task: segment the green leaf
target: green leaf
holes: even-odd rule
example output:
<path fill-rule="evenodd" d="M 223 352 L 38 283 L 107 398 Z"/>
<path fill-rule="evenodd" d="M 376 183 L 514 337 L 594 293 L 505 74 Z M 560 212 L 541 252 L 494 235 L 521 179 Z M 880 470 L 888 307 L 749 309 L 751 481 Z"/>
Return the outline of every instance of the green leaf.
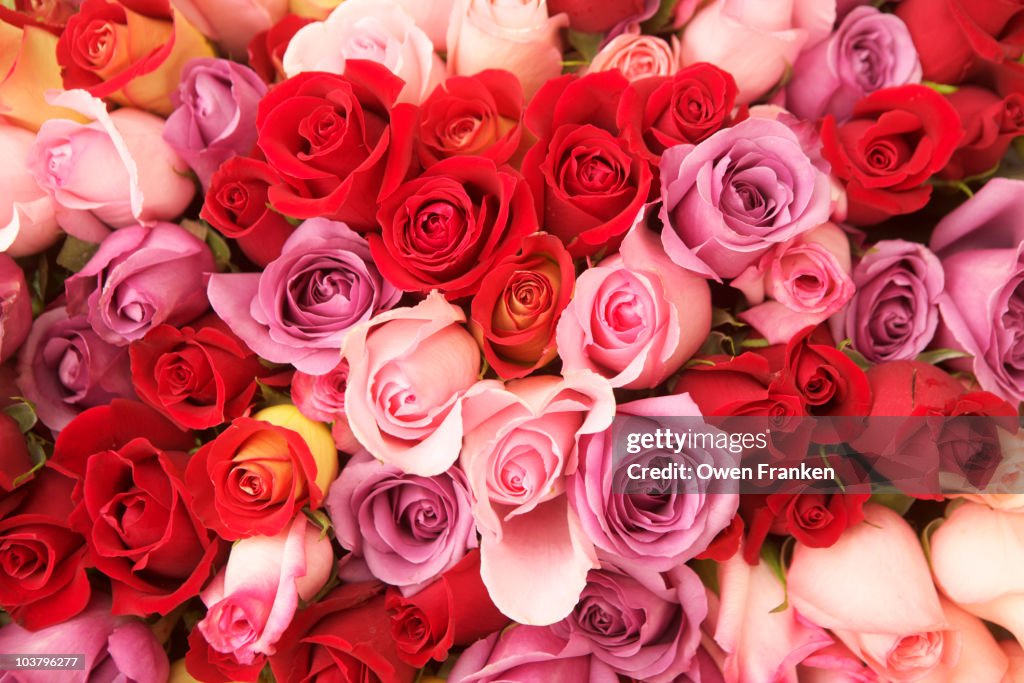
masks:
<path fill-rule="evenodd" d="M 29 402 L 24 400 L 4 408 L 4 412 L 16 421 L 22 434 L 26 434 L 34 428 L 38 421 L 37 415 L 33 405 Z"/>
<path fill-rule="evenodd" d="M 839 349 L 852 361 L 861 369 L 865 371 L 871 367 L 871 363 L 858 351 L 849 343 L 849 340 L 845 340 L 840 344 Z"/>
<path fill-rule="evenodd" d="M 206 233 L 205 240 L 213 253 L 218 271 L 226 271 L 237 272 L 238 268 L 231 262 L 231 250 L 225 238 L 217 231 L 211 227 L 208 227 Z"/>
<path fill-rule="evenodd" d="M 84 241 L 68 234 L 56 258 L 57 264 L 71 272 L 76 273 L 82 270 L 99 248 L 99 244 Z"/>
<path fill-rule="evenodd" d="M 332 528 L 332 523 L 326 514 L 321 510 L 310 510 L 304 507 L 303 511 L 308 519 L 316 525 L 321 530 L 321 540 L 327 537 Z"/>
<path fill-rule="evenodd" d="M 785 611 L 789 607 L 788 602 L 788 591 L 783 558 L 783 547 L 773 542 L 767 541 L 761 547 L 760 557 L 784 587 L 785 595 L 783 602 L 771 610 L 770 613 L 777 613 Z"/>
<path fill-rule="evenodd" d="M 291 399 L 289 395 L 257 380 L 257 386 L 259 387 L 264 407 L 291 403 Z"/>
<path fill-rule="evenodd" d="M 918 355 L 915 360 L 929 364 L 936 365 L 946 361 L 964 358 L 970 358 L 972 355 L 956 349 L 942 348 L 924 352 Z"/>
<path fill-rule="evenodd" d="M 716 594 L 720 594 L 720 587 L 718 577 L 718 563 L 709 559 L 694 559 L 689 564 L 704 584 Z"/>
<path fill-rule="evenodd" d="M 600 48 L 600 45 L 604 38 L 604 34 L 598 33 L 587 33 L 571 30 L 569 32 L 569 43 L 583 58 L 588 63 L 593 60 Z"/>
<path fill-rule="evenodd" d="M 875 493 L 870 497 L 870 502 L 877 503 L 889 508 L 901 516 L 905 515 L 914 502 L 913 498 L 904 494 L 898 493 Z"/>
<path fill-rule="evenodd" d="M 942 95 L 949 95 L 957 92 L 959 88 L 955 85 L 943 84 L 931 81 L 922 81 L 922 85 L 928 87 Z"/>
<path fill-rule="evenodd" d="M 727 309 L 715 307 L 712 311 L 711 327 L 714 328 L 723 325 L 729 325 L 733 327 L 740 328 L 747 327 L 746 323 L 736 319 Z"/>
<path fill-rule="evenodd" d="M 715 362 L 708 359 L 694 358 L 686 362 L 683 368 L 689 368 L 697 366 L 706 366 L 713 367 L 717 364 Z"/>
<path fill-rule="evenodd" d="M 771 345 L 767 339 L 759 338 L 749 338 L 744 340 L 739 344 L 743 348 L 766 348 Z"/>

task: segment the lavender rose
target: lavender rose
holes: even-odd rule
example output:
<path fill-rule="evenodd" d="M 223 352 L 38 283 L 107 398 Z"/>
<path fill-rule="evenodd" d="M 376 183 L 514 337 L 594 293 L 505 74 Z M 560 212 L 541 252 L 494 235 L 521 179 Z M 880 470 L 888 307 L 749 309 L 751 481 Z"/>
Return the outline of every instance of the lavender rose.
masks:
<path fill-rule="evenodd" d="M 667 150 L 661 159 L 663 244 L 670 258 L 679 265 L 703 276 L 718 280 L 735 277 L 774 244 L 786 241 L 827 221 L 831 210 L 831 191 L 828 176 L 817 167 L 805 152 L 797 135 L 782 122 L 755 117 L 713 135 L 696 146 L 680 145 Z"/>
<path fill-rule="evenodd" d="M 6 360 L 14 354 L 28 335 L 32 324 L 32 310 L 31 299 L 23 272 L 14 260 L 5 254 L 0 253 L 0 363 Z"/>
<path fill-rule="evenodd" d="M 255 123 L 257 104 L 268 88 L 252 69 L 225 59 L 197 58 L 188 62 L 183 69 L 178 89 L 172 96 L 175 109 L 167 119 L 162 137 L 188 164 L 196 173 L 204 189 L 208 188 L 213 174 L 225 161 L 234 156 L 248 154 L 255 145 L 257 134 Z"/>
<path fill-rule="evenodd" d="M 463 473 L 456 468 L 432 477 L 405 474 L 396 467 L 377 461 L 365 451 L 360 451 L 346 465 L 329 490 L 326 505 L 340 545 L 352 552 L 345 560 L 344 572 L 351 576 L 360 576 L 360 560 L 375 578 L 400 587 L 409 595 L 457 563 L 478 544 L 468 488 Z"/>
<path fill-rule="evenodd" d="M 367 242 L 343 223 L 316 217 L 301 224 L 284 244 L 281 255 L 261 273 L 219 274 L 211 276 L 208 289 L 210 303 L 216 312 L 251 349 L 262 357 L 273 362 L 290 363 L 303 372 L 315 375 L 325 374 L 337 365 L 345 336 L 350 328 L 395 305 L 401 293 L 383 279 L 372 261 Z"/>
<path fill-rule="evenodd" d="M 920 83 L 922 70 L 916 49 L 906 26 L 897 15 L 883 13 L 873 7 L 864 6 L 853 9 L 830 37 L 803 53 L 794 65 L 793 74 L 786 91 L 787 108 L 801 118 L 814 120 L 830 114 L 841 120 L 849 118 L 856 103 L 866 95 L 883 88 Z"/>
<path fill-rule="evenodd" d="M 850 338 L 854 348 L 873 363 L 912 359 L 924 350 L 934 337 L 938 322 L 938 301 L 944 287 L 944 278 L 941 264 L 933 253 L 922 245 L 900 240 L 887 240 L 876 243 L 857 265 L 852 274 L 856 291 L 845 310 L 831 319 L 833 332 L 837 339 Z"/>
<path fill-rule="evenodd" d="M 84 315 L 70 317 L 63 306 L 45 312 L 37 318 L 19 357 L 17 385 L 22 394 L 34 404 L 40 421 L 52 430 L 59 431 L 78 414 L 89 408 L 110 403 L 115 397 L 134 398 L 128 349 L 110 344 L 97 335 Z"/>
<path fill-rule="evenodd" d="M 124 345 L 141 338 L 151 329 L 161 324 L 182 325 L 192 321 L 207 310 L 208 304 L 203 289 L 204 276 L 216 268 L 209 246 L 186 230 L 174 224 L 159 223 L 151 227 L 135 226 L 124 228 L 108 236 L 84 268 L 65 282 L 68 312 L 72 315 L 84 314 L 97 334 L 111 344 Z"/>

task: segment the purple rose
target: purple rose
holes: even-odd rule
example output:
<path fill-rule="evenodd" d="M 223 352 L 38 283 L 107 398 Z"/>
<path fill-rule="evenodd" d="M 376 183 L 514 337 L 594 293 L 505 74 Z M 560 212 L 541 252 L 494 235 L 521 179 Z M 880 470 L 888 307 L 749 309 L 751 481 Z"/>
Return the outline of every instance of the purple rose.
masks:
<path fill-rule="evenodd" d="M 303 222 L 284 244 L 281 255 L 267 266 L 262 274 L 220 274 L 211 276 L 208 289 L 210 303 L 216 312 L 253 351 L 269 361 L 292 364 L 300 371 L 316 375 L 325 374 L 337 365 L 344 338 L 350 328 L 395 305 L 401 293 L 381 276 L 371 258 L 367 241 L 343 223 L 316 218 Z"/>
<path fill-rule="evenodd" d="M 796 133 L 783 123 L 765 118 L 750 118 L 733 127 L 720 131 L 697 145 L 680 145 L 667 150 L 661 159 L 663 244 L 673 262 L 700 275 L 718 280 L 735 277 L 774 244 L 786 241 L 827 221 L 831 210 L 831 190 L 828 176 L 817 167 L 805 152 Z"/>
<path fill-rule="evenodd" d="M 786 90 L 786 104 L 788 109 L 799 117 L 814 120 L 830 114 L 841 120 L 849 118 L 856 103 L 867 94 L 885 88 L 921 82 L 922 70 L 916 49 L 906 26 L 897 15 L 883 13 L 874 7 L 856 7 L 844 18 L 839 27 L 830 37 L 802 53 L 794 66 L 793 75 Z"/>
<path fill-rule="evenodd" d="M 127 347 L 111 345 L 94 332 L 85 315 L 69 317 L 65 308 L 61 307 L 43 313 L 35 322 L 19 357 L 17 384 L 22 394 L 34 404 L 39 419 L 52 430 L 59 431 L 80 413 L 89 408 L 110 403 L 115 397 L 135 398 Z"/>
<path fill-rule="evenodd" d="M 360 451 L 347 464 L 329 489 L 326 506 L 340 544 L 353 553 L 346 558 L 344 570 L 350 576 L 361 576 L 362 562 L 374 578 L 402 588 L 407 594 L 414 593 L 424 584 L 452 567 L 478 544 L 469 491 L 461 470 L 453 468 L 442 474 L 430 477 L 407 474 L 395 467 L 376 460 L 365 451 Z"/>
<path fill-rule="evenodd" d="M 1024 401 L 1024 181 L 994 177 L 973 197 L 942 219 L 934 230 L 930 246 L 942 263 L 945 276 L 945 291 L 939 301 L 942 320 L 936 338 L 938 346 L 961 349 L 973 356 L 973 372 L 982 388 L 1013 402 Z"/>
<path fill-rule="evenodd" d="M 833 317 L 832 326 L 835 339 L 850 339 L 854 348 L 873 363 L 913 359 L 926 348 L 933 338 L 938 324 L 938 301 L 945 285 L 942 267 L 935 255 L 925 246 L 901 240 L 887 240 L 876 243 L 855 267 L 852 275 L 856 291 L 845 310 Z"/>
<path fill-rule="evenodd" d="M 32 310 L 31 299 L 23 271 L 10 256 L 0 253 L 0 363 L 7 360 L 17 351 L 28 335 L 32 324 Z"/>
<path fill-rule="evenodd" d="M 1 678 L 19 683 L 48 683 L 59 680 L 69 683 L 110 683 L 116 681 L 130 681 L 134 683 L 164 683 L 169 678 L 169 664 L 167 656 L 153 633 L 144 622 L 127 617 L 116 617 L 111 614 L 110 597 L 95 597 L 85 611 L 67 621 L 33 632 L 12 623 L 0 628 L 0 653 L 21 653 L 27 656 L 50 656 L 54 654 L 72 654 L 84 657 L 84 668 L 80 670 L 57 672 L 44 670 L 8 672 Z"/>
<path fill-rule="evenodd" d="M 623 675 L 650 683 L 671 683 L 690 669 L 701 642 L 700 626 L 708 614 L 706 591 L 697 574 L 686 565 L 680 565 L 663 574 L 648 570 L 632 575 L 611 569 L 592 570 L 587 577 L 587 583 L 572 614 L 551 627 L 551 631 L 572 643 L 583 642 L 596 657 Z"/>
<path fill-rule="evenodd" d="M 208 246 L 185 229 L 170 223 L 158 223 L 151 227 L 135 226 L 120 229 L 104 239 L 96 253 L 81 271 L 66 280 L 67 306 L 70 315 L 85 315 L 98 335 L 111 344 L 124 345 L 141 338 L 152 328 L 164 323 L 180 326 L 193 320 L 207 310 L 208 306 L 204 290 L 204 276 L 215 269 L 214 259 Z"/>
<path fill-rule="evenodd" d="M 268 88 L 252 69 L 225 59 L 197 58 L 190 61 L 184 66 L 177 92 L 172 93 L 172 100 L 176 108 L 166 120 L 162 137 L 188 164 L 196 173 L 204 189 L 208 189 L 213 172 L 231 157 L 248 154 L 255 145 L 257 134 L 255 123 L 257 105 Z"/>
<path fill-rule="evenodd" d="M 613 476 L 623 475 L 624 467 L 613 468 L 613 427 L 604 432 L 580 438 L 578 471 L 566 483 L 567 494 L 585 532 L 599 550 L 615 559 L 619 566 L 666 571 L 695 557 L 705 550 L 718 533 L 729 525 L 738 508 L 739 495 L 712 490 L 713 483 L 698 478 L 666 483 L 668 490 L 662 492 L 628 493 L 613 493 Z M 634 416 L 636 423 L 629 426 L 631 432 L 650 432 L 666 426 L 657 421 L 658 416 L 673 417 L 700 416 L 700 411 L 687 393 L 639 400 L 617 406 L 617 416 Z M 659 451 L 645 451 L 629 460 L 644 465 L 651 459 L 665 458 L 693 467 L 703 463 L 719 466 L 732 465 L 728 454 L 721 451 L 692 449 L 678 454 L 664 454 Z"/>

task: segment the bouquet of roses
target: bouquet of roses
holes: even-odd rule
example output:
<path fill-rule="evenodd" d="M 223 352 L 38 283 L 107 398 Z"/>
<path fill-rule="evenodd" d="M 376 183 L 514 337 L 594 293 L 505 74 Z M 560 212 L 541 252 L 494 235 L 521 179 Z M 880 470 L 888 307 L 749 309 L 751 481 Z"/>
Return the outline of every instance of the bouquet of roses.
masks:
<path fill-rule="evenodd" d="M 289 681 L 657 683 L 904 682 L 1010 683 L 1024 681 L 1024 437 L 1018 419 L 1024 383 L 1024 145 L 1024 3 L 1008 0 L 13 0 L 0 7 L 0 667 L 14 681 Z"/>

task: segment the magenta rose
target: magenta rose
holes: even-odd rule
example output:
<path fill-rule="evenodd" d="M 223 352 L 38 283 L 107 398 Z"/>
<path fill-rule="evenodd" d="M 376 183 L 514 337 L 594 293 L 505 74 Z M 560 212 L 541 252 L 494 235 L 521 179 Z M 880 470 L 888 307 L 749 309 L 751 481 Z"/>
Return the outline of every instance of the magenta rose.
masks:
<path fill-rule="evenodd" d="M 22 270 L 10 256 L 0 253 L 0 362 L 5 361 L 15 353 L 28 336 L 32 323 L 32 308 L 30 292 Z"/>

